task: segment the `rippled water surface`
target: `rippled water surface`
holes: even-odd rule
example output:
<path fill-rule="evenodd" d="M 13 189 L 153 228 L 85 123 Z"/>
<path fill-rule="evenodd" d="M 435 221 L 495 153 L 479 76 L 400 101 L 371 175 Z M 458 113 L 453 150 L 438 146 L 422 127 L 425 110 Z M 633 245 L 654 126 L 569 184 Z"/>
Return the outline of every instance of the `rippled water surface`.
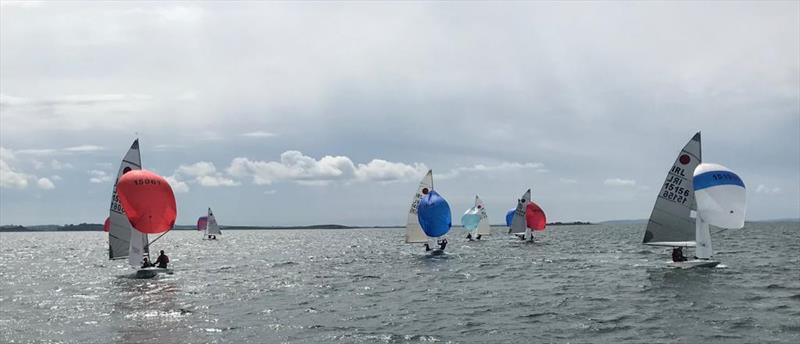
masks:
<path fill-rule="evenodd" d="M 666 267 L 668 249 L 640 245 L 643 225 L 549 226 L 540 243 L 526 244 L 503 235 L 498 227 L 488 241 L 465 242 L 459 229 L 451 230 L 447 256 L 427 259 L 419 245 L 404 245 L 402 229 L 379 229 L 284 231 L 226 231 L 220 241 L 201 241 L 198 232 L 173 231 L 154 244 L 156 250 L 166 249 L 176 273 L 149 280 L 132 279 L 125 261 L 107 261 L 106 234 L 97 232 L 0 233 L 0 343 L 50 342 L 81 343 L 279 343 L 400 343 L 441 342 L 445 343 L 620 342 L 696 343 L 703 342 L 800 343 L 800 223 L 748 223 L 745 229 L 713 234 L 717 258 L 726 266 L 713 269 L 679 270 Z"/>

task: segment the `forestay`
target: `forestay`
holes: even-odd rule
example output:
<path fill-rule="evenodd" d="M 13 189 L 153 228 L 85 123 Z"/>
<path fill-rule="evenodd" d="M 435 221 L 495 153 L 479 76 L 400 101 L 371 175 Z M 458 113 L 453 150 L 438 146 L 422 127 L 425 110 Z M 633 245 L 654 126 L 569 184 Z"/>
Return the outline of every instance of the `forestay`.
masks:
<path fill-rule="evenodd" d="M 418 243 L 427 242 L 428 238 L 423 231 L 418 219 L 418 209 L 421 198 L 429 193 L 433 189 L 432 172 L 430 169 L 420 182 L 420 183 L 411 203 L 410 209 L 407 218 L 406 230 L 405 237 L 406 243 Z"/>
<path fill-rule="evenodd" d="M 654 207 L 648 222 L 643 240 L 643 244 L 667 246 L 695 246 L 695 222 L 690 216 L 692 209 L 696 207 L 694 198 L 692 173 L 702 160 L 701 151 L 701 136 L 699 131 L 684 147 L 678 155 L 669 171 L 656 200 Z"/>

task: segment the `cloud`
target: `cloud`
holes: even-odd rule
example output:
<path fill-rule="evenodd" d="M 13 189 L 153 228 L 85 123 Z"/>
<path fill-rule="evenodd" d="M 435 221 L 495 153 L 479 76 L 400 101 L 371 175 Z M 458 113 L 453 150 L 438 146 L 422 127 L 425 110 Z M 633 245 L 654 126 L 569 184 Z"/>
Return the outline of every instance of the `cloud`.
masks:
<path fill-rule="evenodd" d="M 188 165 L 180 165 L 175 171 L 173 175 L 177 178 L 183 177 L 187 177 L 191 178 L 193 182 L 201 185 L 210 187 L 229 186 L 238 186 L 240 183 L 232 179 L 225 176 L 217 170 L 213 163 L 202 161 Z"/>
<path fill-rule="evenodd" d="M 179 180 L 176 176 L 171 176 L 165 177 L 165 178 L 176 193 L 186 193 L 190 191 L 190 188 L 186 182 Z"/>
<path fill-rule="evenodd" d="M 79 145 L 81 146 L 76 146 L 65 148 L 64 147 L 64 151 L 69 152 L 92 152 L 104 150 L 105 148 L 99 146 L 93 145 Z"/>
<path fill-rule="evenodd" d="M 55 188 L 55 186 L 51 180 L 45 177 L 41 177 L 43 178 L 39 178 L 37 182 L 37 186 L 41 189 L 46 190 L 51 190 Z"/>
<path fill-rule="evenodd" d="M 636 182 L 635 180 L 616 178 L 609 178 L 604 181 L 603 184 L 608 186 L 621 187 L 629 187 L 636 186 Z"/>
<path fill-rule="evenodd" d="M 15 169 L 15 168 L 10 165 L 17 160 L 15 154 L 12 150 L 0 147 L 0 188 L 5 188 L 22 189 L 26 188 L 28 184 L 28 180 L 31 176 Z"/>
<path fill-rule="evenodd" d="M 73 165 L 69 163 L 61 162 L 55 159 L 53 159 L 52 161 L 51 159 L 50 167 L 54 170 L 70 169 L 73 168 Z"/>
<path fill-rule="evenodd" d="M 559 181 L 564 184 L 576 184 L 577 182 L 578 181 L 574 179 L 564 178 L 559 178 Z"/>
<path fill-rule="evenodd" d="M 89 170 L 88 173 L 90 176 L 90 183 L 106 183 L 111 181 L 113 177 L 106 172 L 101 170 Z"/>
<path fill-rule="evenodd" d="M 355 165 L 349 157 L 343 156 L 325 156 L 317 160 L 298 151 L 286 151 L 280 155 L 280 161 L 255 161 L 242 157 L 235 158 L 227 169 L 228 173 L 237 178 L 252 177 L 253 182 L 258 185 L 269 185 L 278 181 L 289 181 L 304 185 L 324 185 L 334 181 L 366 181 L 389 182 L 414 179 L 419 178 L 427 169 L 426 165 L 417 163 L 410 164 L 374 159 L 368 163 Z"/>
<path fill-rule="evenodd" d="M 270 132 L 260 131 L 256 131 L 252 132 L 249 132 L 241 134 L 241 136 L 253 138 L 267 138 L 276 136 L 276 134 Z"/>
<path fill-rule="evenodd" d="M 781 188 L 777 187 L 770 187 L 763 184 L 759 184 L 755 190 L 756 193 L 765 194 L 778 194 L 782 193 L 782 192 Z"/>
<path fill-rule="evenodd" d="M 536 172 L 543 173 L 548 172 L 543 163 L 535 162 L 519 163 L 521 162 L 501 162 L 501 163 L 494 165 L 477 164 L 472 166 L 464 167 L 457 167 L 444 173 L 437 175 L 438 178 L 445 179 L 455 178 L 465 173 L 486 172 L 504 172 L 525 169 L 531 169 Z"/>

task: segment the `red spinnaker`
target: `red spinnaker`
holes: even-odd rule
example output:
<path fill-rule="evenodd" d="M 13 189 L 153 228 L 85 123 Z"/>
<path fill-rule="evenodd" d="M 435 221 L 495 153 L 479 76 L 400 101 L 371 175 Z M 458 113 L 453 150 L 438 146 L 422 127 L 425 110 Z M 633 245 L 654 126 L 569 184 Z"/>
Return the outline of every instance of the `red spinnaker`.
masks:
<path fill-rule="evenodd" d="M 543 211 L 538 205 L 531 201 L 527 206 L 526 211 L 526 219 L 527 227 L 537 231 L 544 231 L 546 224 L 546 217 Z"/>
<path fill-rule="evenodd" d="M 110 230 L 110 217 L 107 217 L 105 220 L 103 227 L 104 232 L 109 232 Z"/>
<path fill-rule="evenodd" d="M 140 232 L 148 234 L 156 234 L 169 231 L 174 225 L 177 213 L 175 197 L 172 188 L 164 178 L 152 172 L 145 170 L 133 170 L 120 177 L 117 186 L 117 191 L 124 210 L 132 226 Z"/>
<path fill-rule="evenodd" d="M 203 217 L 199 217 L 197 223 L 197 229 L 198 231 L 202 231 L 206 229 L 208 218 L 207 216 L 201 216 Z"/>

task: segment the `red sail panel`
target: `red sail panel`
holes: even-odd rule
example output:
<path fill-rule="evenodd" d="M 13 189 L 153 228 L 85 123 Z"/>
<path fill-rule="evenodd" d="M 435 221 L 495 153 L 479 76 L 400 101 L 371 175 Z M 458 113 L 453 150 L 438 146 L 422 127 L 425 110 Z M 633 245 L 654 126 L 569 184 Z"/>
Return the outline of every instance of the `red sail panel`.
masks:
<path fill-rule="evenodd" d="M 156 234 L 168 231 L 173 228 L 177 215 L 176 202 L 172 188 L 164 178 L 152 172 L 144 170 L 132 170 L 121 177 L 118 182 L 117 188 L 121 204 L 132 226 L 140 232 L 148 234 Z"/>
<path fill-rule="evenodd" d="M 538 205 L 531 201 L 527 206 L 526 211 L 526 219 L 527 227 L 537 231 L 544 231 L 546 224 L 546 216 L 542 209 Z"/>
<path fill-rule="evenodd" d="M 103 227 L 104 232 L 109 232 L 110 230 L 110 217 L 107 217 L 105 220 Z"/>
<path fill-rule="evenodd" d="M 197 229 L 198 231 L 202 231 L 206 229 L 208 218 L 207 216 L 201 216 L 203 217 L 199 217 L 197 223 Z"/>

